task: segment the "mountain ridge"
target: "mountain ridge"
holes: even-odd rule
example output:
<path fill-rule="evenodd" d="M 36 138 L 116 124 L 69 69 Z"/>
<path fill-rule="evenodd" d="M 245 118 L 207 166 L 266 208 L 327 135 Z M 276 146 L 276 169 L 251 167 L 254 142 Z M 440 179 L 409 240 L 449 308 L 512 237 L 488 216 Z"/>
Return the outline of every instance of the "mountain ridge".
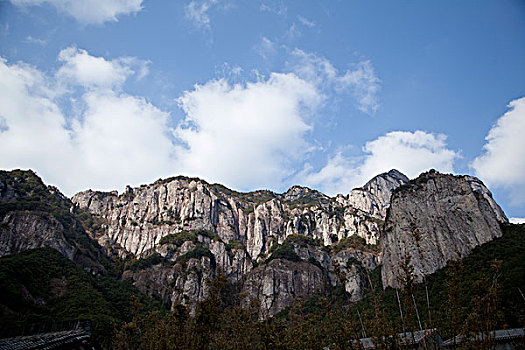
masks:
<path fill-rule="evenodd" d="M 124 261 L 124 277 L 132 280 L 134 285 L 143 292 L 155 296 L 170 308 L 182 303 L 194 314 L 198 303 L 205 299 L 209 290 L 208 281 L 221 272 L 247 296 L 260 298 L 260 315 L 273 315 L 291 303 L 296 297 L 308 295 L 326 288 L 342 287 L 353 302 L 362 299 L 368 287 L 368 273 L 382 263 L 385 271 L 397 268 L 400 258 L 383 260 L 383 255 L 388 253 L 384 243 L 387 237 L 382 233 L 384 222 L 398 206 L 391 207 L 390 195 L 409 190 L 424 178 L 426 173 L 412 181 L 395 169 L 374 177 L 362 187 L 351 190 L 348 194 L 331 197 L 303 186 L 293 186 L 281 194 L 266 190 L 238 192 L 219 184 L 210 184 L 201 179 L 182 176 L 171 177 L 133 188 L 128 185 L 123 193 L 86 190 L 75 194 L 71 200 L 55 195 L 62 208 L 68 210 L 73 222 L 85 229 L 84 235 L 95 241 L 113 259 Z M 473 194 L 466 211 L 475 210 L 479 203 L 488 203 L 485 207 L 497 214 L 499 208 L 482 182 L 473 177 L 462 177 L 464 192 Z M 3 181 L 0 188 L 0 200 L 17 202 L 9 190 L 8 181 Z M 14 226 L 3 216 L 3 228 L 12 233 Z M 39 189 L 46 193 L 60 191 L 42 184 Z M 452 176 L 433 172 L 438 179 Z M 9 180 L 8 172 L 2 172 L 3 176 Z M 499 209 L 501 218 L 505 218 L 504 213 Z M 47 193 L 41 200 L 49 200 Z M 29 178 L 37 176 L 30 171 Z M 85 220 L 76 220 L 84 214 Z M 381 240 L 383 253 L 378 245 Z M 42 235 L 41 229 L 35 236 Z"/>

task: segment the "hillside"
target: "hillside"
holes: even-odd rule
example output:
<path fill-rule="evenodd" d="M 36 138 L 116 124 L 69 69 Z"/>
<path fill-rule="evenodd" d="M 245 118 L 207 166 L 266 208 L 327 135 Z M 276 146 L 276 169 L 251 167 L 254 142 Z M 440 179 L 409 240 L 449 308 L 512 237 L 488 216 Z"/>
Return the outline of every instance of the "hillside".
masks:
<path fill-rule="evenodd" d="M 92 321 L 94 335 L 102 343 L 108 343 L 113 336 L 113 326 L 130 320 L 135 313 L 134 303 L 139 303 L 143 305 L 142 313 L 154 310 L 163 310 L 160 303 L 138 291 L 129 281 L 121 281 L 112 275 L 95 277 L 86 272 L 82 267 L 68 259 L 55 249 L 49 248 L 39 248 L 0 258 L 0 327 L 3 336 L 17 333 L 16 328 L 26 328 L 30 324 L 52 323 L 80 319 L 88 319 Z"/>

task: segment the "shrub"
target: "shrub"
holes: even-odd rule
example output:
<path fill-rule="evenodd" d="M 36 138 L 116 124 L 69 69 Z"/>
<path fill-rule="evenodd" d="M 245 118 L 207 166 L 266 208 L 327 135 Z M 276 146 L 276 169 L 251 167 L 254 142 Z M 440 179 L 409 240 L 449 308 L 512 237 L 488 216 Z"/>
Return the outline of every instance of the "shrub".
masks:
<path fill-rule="evenodd" d="M 294 244 L 296 244 L 302 247 L 311 246 L 322 246 L 322 240 L 319 238 L 314 238 L 306 235 L 300 234 L 293 234 L 289 236 L 286 239 L 285 243 L 288 242 Z"/>
<path fill-rule="evenodd" d="M 160 245 L 171 244 L 175 245 L 179 248 L 183 243 L 187 241 L 191 241 L 195 244 L 198 240 L 197 236 L 195 233 L 188 231 L 181 231 L 174 234 L 170 234 L 166 236 L 162 237 L 159 243 Z"/>
<path fill-rule="evenodd" d="M 274 259 L 283 259 L 291 261 L 298 262 L 303 261 L 295 252 L 293 244 L 285 241 L 282 245 L 276 245 L 272 246 L 270 258 L 266 259 L 264 263 L 267 263 Z"/>
<path fill-rule="evenodd" d="M 352 248 L 356 249 L 365 250 L 379 251 L 379 245 L 375 245 L 367 244 L 365 239 L 355 234 L 348 237 L 346 237 L 337 242 L 333 249 L 336 253 L 348 248 Z"/>
<path fill-rule="evenodd" d="M 181 262 L 185 262 L 191 259 L 200 259 L 204 256 L 206 256 L 210 258 L 213 267 L 216 263 L 215 258 L 211 251 L 209 249 L 199 245 L 192 250 L 181 256 L 177 257 L 176 262 L 177 263 Z"/>
<path fill-rule="evenodd" d="M 241 241 L 234 240 L 230 240 L 228 244 L 226 244 L 226 250 L 230 251 L 233 249 L 244 249 L 244 246 Z"/>
<path fill-rule="evenodd" d="M 136 271 L 146 269 L 154 265 L 161 264 L 164 260 L 164 259 L 159 253 L 155 253 L 145 258 L 140 258 L 134 261 L 127 266 L 127 269 L 132 271 Z"/>

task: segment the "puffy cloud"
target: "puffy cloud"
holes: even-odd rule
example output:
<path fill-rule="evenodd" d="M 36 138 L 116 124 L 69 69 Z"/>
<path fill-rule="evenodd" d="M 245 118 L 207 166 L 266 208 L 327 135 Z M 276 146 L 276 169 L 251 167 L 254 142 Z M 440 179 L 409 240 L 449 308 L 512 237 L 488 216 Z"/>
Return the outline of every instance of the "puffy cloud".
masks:
<path fill-rule="evenodd" d="M 187 117 L 174 130 L 168 126 L 169 115 L 142 98 L 127 94 L 122 90 L 125 80 L 141 74 L 125 59 L 109 60 L 75 48 L 68 48 L 59 54 L 60 65 L 55 75 L 47 75 L 23 63 L 9 64 L 4 60 L 0 60 L 0 164 L 1 168 L 32 168 L 44 177 L 45 181 L 57 185 L 69 195 L 86 188 L 108 190 L 122 187 L 126 184 L 136 185 L 176 174 L 196 175 L 211 181 L 221 182 L 238 189 L 252 189 L 264 186 L 274 189 L 280 188 L 311 148 L 307 136 L 311 128 L 308 122 L 324 99 L 315 86 L 292 73 L 284 74 L 273 73 L 268 77 L 241 84 L 232 84 L 224 80 L 214 80 L 186 92 L 177 100 Z M 68 89 L 62 88 L 66 82 Z"/>
<path fill-rule="evenodd" d="M 72 142 L 82 159 L 81 167 L 89 170 L 89 177 L 85 180 L 107 189 L 114 188 L 116 184 L 123 184 L 129 182 L 140 183 L 147 179 L 153 180 L 161 176 L 171 175 L 175 171 L 172 156 L 173 146 L 170 136 L 170 131 L 167 125 L 168 113 L 162 111 L 141 98 L 122 94 L 102 92 L 88 92 L 82 97 L 87 107 L 81 120 L 75 120 L 72 130 L 74 138 Z"/>
<path fill-rule="evenodd" d="M 297 176 L 297 180 L 307 185 L 319 188 L 329 194 L 346 193 L 353 188 L 361 186 L 372 177 L 395 168 L 412 178 L 417 176 L 422 172 L 433 168 L 442 172 L 452 172 L 454 161 L 459 157 L 458 153 L 447 148 L 445 135 L 428 133 L 423 131 L 408 132 L 404 131 L 394 131 L 386 134 L 372 141 L 366 143 L 363 148 L 364 156 L 351 158 L 343 156 L 342 152 L 339 152 L 328 160 L 326 165 L 318 171 L 314 171 L 311 166 L 307 167 Z"/>
<path fill-rule="evenodd" d="M 121 187 L 128 182 L 135 185 L 174 173 L 173 148 L 170 132 L 167 123 L 168 113 L 163 112 L 143 99 L 92 84 L 80 97 L 84 107 L 77 118 L 67 117 L 56 101 L 74 97 L 70 95 L 61 95 L 62 90 L 54 77 L 47 76 L 33 67 L 20 63 L 10 65 L 4 60 L 0 60 L 0 113 L 2 124 L 0 131 L 0 168 L 32 168 L 42 175 L 47 182 L 59 185 L 64 192 L 70 195 L 81 189 L 94 188 L 108 190 Z M 86 57 L 86 69 L 92 68 L 93 57 Z M 78 61 L 76 66 L 81 72 L 83 61 Z M 76 83 L 83 84 L 86 80 L 79 79 Z"/>
<path fill-rule="evenodd" d="M 460 156 L 458 152 L 448 149 L 446 143 L 446 136 L 442 134 L 435 134 L 417 130 L 416 132 L 399 131 L 390 132 L 385 135 L 365 144 L 363 151 L 367 154 L 365 162 L 359 167 L 364 181 L 371 177 L 394 168 L 402 172 L 410 178 L 416 177 L 422 172 L 432 168 L 445 173 L 453 172 L 453 165 L 455 160 Z"/>
<path fill-rule="evenodd" d="M 478 176 L 491 186 L 497 186 L 506 188 L 511 191 L 511 199 L 514 204 L 525 204 L 525 97 L 511 101 L 508 106 L 509 110 L 501 117 L 498 120 L 488 133 L 484 147 L 484 153 L 478 157 L 472 162 L 472 166 Z"/>
<path fill-rule="evenodd" d="M 292 74 L 282 74 L 272 73 L 268 79 L 244 84 L 231 85 L 223 80 L 209 82 L 185 93 L 179 100 L 180 105 L 187 115 L 186 122 L 177 128 L 176 136 L 186 147 L 178 147 L 177 158 L 185 172 L 191 175 L 197 175 L 241 189 L 253 189 L 263 185 L 275 189 L 281 187 L 283 179 L 293 174 L 293 163 L 306 153 L 309 147 L 303 136 L 311 129 L 307 122 L 307 116 L 315 110 L 323 98 L 313 85 Z"/>
<path fill-rule="evenodd" d="M 0 113 L 4 126 L 0 134 L 0 163 L 2 168 L 31 167 L 37 169 L 49 169 L 51 173 L 67 173 L 65 163 L 61 161 L 56 163 L 57 159 L 69 161 L 73 156 L 70 146 L 70 134 L 66 127 L 66 120 L 59 108 L 53 101 L 56 96 L 47 79 L 40 71 L 22 63 L 9 65 L 3 58 L 0 63 Z M 51 176 L 51 180 L 58 182 L 58 178 Z"/>
<path fill-rule="evenodd" d="M 361 61 L 353 65 L 353 69 L 349 69 L 341 75 L 331 62 L 324 57 L 320 57 L 312 53 L 308 53 L 298 49 L 291 52 L 290 68 L 302 78 L 313 82 L 324 89 L 334 89 L 336 93 L 350 92 L 356 103 L 356 107 L 363 112 L 371 115 L 375 113 L 380 106 L 378 94 L 380 89 L 380 80 L 376 75 L 372 63 L 368 60 Z"/>
<path fill-rule="evenodd" d="M 58 60 L 64 64 L 57 72 L 57 77 L 62 80 L 71 84 L 87 87 L 106 87 L 119 86 L 123 84 L 127 77 L 134 73 L 130 66 L 119 59 L 111 61 L 109 61 L 102 57 L 94 57 L 84 50 L 78 49 L 74 47 L 69 47 L 61 51 L 58 56 Z"/>
<path fill-rule="evenodd" d="M 169 115 L 142 98 L 124 93 L 124 82 L 131 77 L 143 74 L 136 58 L 105 59 L 76 48 L 68 48 L 59 53 L 60 66 L 55 75 L 47 75 L 23 63 L 10 64 L 0 58 L 0 168 L 32 168 L 44 177 L 46 182 L 57 184 L 68 195 L 85 188 L 108 190 L 122 187 L 126 184 L 136 185 L 162 177 L 178 174 L 194 175 L 242 190 L 255 189 L 263 187 L 279 190 L 295 181 L 332 193 L 347 192 L 353 187 L 361 185 L 371 177 L 394 167 L 412 177 L 432 167 L 445 172 L 453 171 L 453 162 L 459 155 L 447 148 L 444 136 L 421 132 L 392 132 L 366 144 L 361 157 L 349 158 L 340 152 L 330 158 L 320 172 L 307 165 L 299 175 L 297 171 L 316 148 L 309 140 L 315 116 L 327 98 L 315 76 L 321 74 L 334 80 L 342 77 L 328 61 L 312 60 L 314 69 L 306 66 L 294 73 L 271 73 L 267 78 L 236 84 L 223 80 L 213 80 L 183 93 L 177 101 L 187 117 L 174 129 L 169 127 Z M 70 116 L 64 101 L 71 100 L 82 106 Z M 63 89 L 64 82 L 71 88 Z"/>
<path fill-rule="evenodd" d="M 143 0 L 10 0 L 14 5 L 21 6 L 38 5 L 49 4 L 70 15 L 80 22 L 86 24 L 101 24 L 110 21 L 118 21 L 118 16 L 123 15 L 133 14 L 142 10 L 142 4 Z"/>

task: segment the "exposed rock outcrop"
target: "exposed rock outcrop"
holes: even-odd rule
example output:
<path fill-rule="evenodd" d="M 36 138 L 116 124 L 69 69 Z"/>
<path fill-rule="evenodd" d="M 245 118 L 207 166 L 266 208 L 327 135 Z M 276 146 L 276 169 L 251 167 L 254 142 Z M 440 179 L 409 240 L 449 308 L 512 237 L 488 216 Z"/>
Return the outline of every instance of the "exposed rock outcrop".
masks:
<path fill-rule="evenodd" d="M 294 233 L 303 234 L 321 239 L 326 246 L 352 235 L 357 235 L 366 239 L 367 243 L 376 244 L 379 238 L 379 231 L 382 221 L 371 215 L 368 208 L 355 208 L 344 196 L 332 198 L 304 187 L 295 186 L 282 195 L 267 191 L 259 191 L 248 193 L 241 193 L 230 190 L 220 185 L 211 185 L 202 180 L 183 177 L 177 177 L 132 189 L 128 187 L 124 193 L 84 191 L 75 195 L 72 200 L 82 209 L 86 209 L 106 222 L 106 233 L 98 238 L 100 243 L 120 246 L 135 255 L 141 255 L 155 247 L 163 236 L 177 231 L 196 229 L 207 229 L 217 233 L 223 242 L 239 241 L 245 246 L 250 258 L 255 261 L 261 253 L 267 252 L 273 239 L 283 243 L 286 237 Z M 368 185 L 370 189 L 381 195 L 389 191 L 393 183 L 384 181 L 388 186 L 381 190 L 380 180 L 376 180 L 377 185 Z M 363 190 L 365 196 L 372 196 L 374 204 L 378 211 L 383 210 L 384 204 L 376 194 Z"/>
<path fill-rule="evenodd" d="M 294 186 L 282 194 L 265 191 L 241 193 L 194 178 L 178 177 L 163 180 L 136 188 L 127 187 L 124 193 L 84 191 L 75 195 L 73 200 L 79 208 L 87 210 L 104 222 L 104 231 L 97 238 L 101 244 L 121 249 L 123 255 L 130 253 L 138 258 L 158 253 L 164 258 L 174 263 L 197 245 L 210 251 L 218 268 L 226 274 L 232 282 L 240 281 L 245 277 L 248 282 L 245 288 L 265 290 L 264 280 L 260 280 L 262 267 L 252 272 L 254 264 L 261 263 L 270 256 L 270 248 L 275 244 L 283 244 L 290 235 L 299 234 L 314 238 L 320 242 L 320 246 L 293 246 L 302 263 L 310 262 L 321 271 L 323 283 L 334 286 L 343 285 L 354 301 L 362 297 L 367 286 L 366 271 L 378 265 L 378 254 L 370 254 L 348 249 L 337 253 L 327 253 L 321 246 L 328 246 L 351 236 L 363 237 L 366 244 L 377 244 L 379 237 L 379 231 L 384 219 L 383 212 L 392 189 L 404 182 L 404 176 L 395 170 L 375 177 L 361 189 L 360 196 L 373 205 L 365 206 L 349 199 L 353 195 L 329 197 L 317 191 L 301 186 Z M 296 297 L 295 289 L 281 288 L 271 301 L 260 293 L 261 313 L 274 314 Z M 168 304 L 180 299 L 181 288 L 163 287 L 152 283 L 158 294 Z M 127 274 L 141 290 L 153 294 L 146 283 L 148 276 L 138 271 Z M 182 276 L 176 269 L 163 267 L 151 273 L 176 279 Z M 166 244 L 166 238 L 185 231 L 187 241 L 179 245 Z M 203 285 L 193 277 L 189 277 L 193 286 Z M 296 265 L 284 264 L 281 268 L 289 267 L 300 273 Z M 194 305 L 199 299 L 198 294 L 187 303 Z M 307 291 L 319 290 L 319 286 L 315 288 L 306 288 Z M 206 233 L 193 236 L 199 230 Z M 291 273 L 280 271 L 277 275 Z M 186 299 L 192 293 L 186 293 Z"/>
<path fill-rule="evenodd" d="M 38 176 L 32 171 L 14 170 L 9 172 L 0 170 L 0 256 L 18 253 L 25 250 L 43 247 L 49 247 L 57 250 L 69 259 L 78 263 L 85 269 L 94 274 L 105 270 L 103 262 L 107 262 L 107 258 L 100 246 L 87 235 L 80 220 L 72 210 L 74 204 L 56 188 L 51 186 L 46 186 Z"/>
<path fill-rule="evenodd" d="M 414 276 L 417 281 L 422 281 L 423 277 L 445 266 L 448 260 L 462 258 L 469 254 L 473 248 L 502 235 L 500 224 L 508 220 L 481 181 L 473 177 L 446 175 L 430 171 L 400 187 L 393 193 L 385 224 L 385 229 L 381 237 L 383 256 L 382 278 L 384 286 L 399 287 L 400 264 L 407 255 L 412 259 L 410 263 L 414 269 Z"/>
<path fill-rule="evenodd" d="M 206 256 L 199 258 L 193 258 L 173 265 L 167 264 L 158 264 L 146 269 L 140 269 L 136 271 L 130 270 L 125 271 L 122 277 L 124 279 L 131 279 L 136 287 L 144 293 L 154 297 L 162 302 L 169 307 L 173 307 L 178 304 L 186 305 L 194 316 L 198 302 L 204 300 L 208 294 L 209 286 L 209 282 L 215 274 L 215 267 L 211 259 Z"/>
<path fill-rule="evenodd" d="M 304 288 L 304 282 L 299 292 L 287 284 L 282 287 L 278 278 L 289 278 L 289 274 L 315 282 L 316 278 L 308 278 L 303 276 L 310 276 L 312 272 L 311 265 L 317 267 L 322 274 L 322 286 L 317 286 L 315 291 L 321 291 L 331 287 L 343 286 L 352 301 L 360 300 L 370 286 L 367 277 L 368 272 L 379 265 L 379 253 L 368 249 L 364 246 L 354 248 L 347 246 L 348 242 L 344 241 L 337 245 L 330 247 L 322 247 L 318 242 L 306 236 L 292 235 L 281 245 L 274 247 L 266 263 L 248 273 L 243 285 L 243 291 L 245 295 L 245 305 L 252 298 L 258 299 L 260 303 L 260 315 L 273 315 L 288 305 L 298 296 L 304 297 L 306 295 L 303 291 L 313 291 L 311 287 Z M 285 265 L 273 263 L 277 260 L 289 262 Z M 293 269 L 285 271 L 287 267 Z M 269 291 L 277 291 L 273 294 Z"/>
<path fill-rule="evenodd" d="M 390 200 L 393 190 L 408 182 L 409 180 L 406 176 L 397 170 L 393 169 L 386 173 L 381 174 L 374 177 L 361 188 L 353 189 L 348 196 L 348 205 L 363 211 L 376 218 L 384 220 L 388 206 L 390 205 Z"/>
<path fill-rule="evenodd" d="M 282 194 L 265 191 L 242 193 L 195 178 L 175 177 L 135 188 L 127 187 L 124 193 L 86 191 L 76 194 L 71 201 L 53 187 L 47 186 L 31 171 L 0 172 L 0 256 L 42 246 L 52 247 L 93 273 L 104 270 L 104 251 L 127 258 L 123 278 L 129 278 L 140 290 L 161 300 L 170 307 L 179 303 L 187 305 L 193 313 L 197 304 L 208 295 L 210 281 L 220 270 L 243 291 L 245 304 L 252 298 L 259 299 L 261 316 L 273 315 L 289 305 L 294 299 L 342 285 L 353 301 L 361 299 L 371 284 L 367 273 L 383 262 L 382 277 L 384 286 L 398 286 L 399 266 L 405 256 L 410 256 L 416 281 L 444 266 L 448 260 L 466 256 L 475 247 L 501 235 L 500 223 L 508 222 L 505 215 L 481 181 L 473 177 L 445 175 L 430 171 L 411 181 L 398 171 L 393 170 L 375 177 L 361 188 L 352 190 L 349 194 L 330 197 L 306 187 L 294 186 Z M 382 254 L 376 244 L 384 227 L 381 237 Z"/>
<path fill-rule="evenodd" d="M 24 210 L 26 211 L 11 211 L 5 215 L 0 223 L 0 256 L 11 255 L 25 250 L 43 247 L 48 247 L 56 249 L 70 260 L 74 260 L 77 249 L 70 243 L 66 239 L 64 235 L 64 227 L 57 219 L 48 213 L 43 212 Z"/>
<path fill-rule="evenodd" d="M 321 268 L 312 264 L 301 262 L 294 262 L 282 259 L 276 259 L 271 261 L 267 264 L 256 268 L 248 275 L 241 291 L 251 298 L 257 299 L 261 305 L 261 317 L 271 316 L 288 306 L 298 297 L 305 297 L 321 291 L 325 290 L 328 282 Z"/>

